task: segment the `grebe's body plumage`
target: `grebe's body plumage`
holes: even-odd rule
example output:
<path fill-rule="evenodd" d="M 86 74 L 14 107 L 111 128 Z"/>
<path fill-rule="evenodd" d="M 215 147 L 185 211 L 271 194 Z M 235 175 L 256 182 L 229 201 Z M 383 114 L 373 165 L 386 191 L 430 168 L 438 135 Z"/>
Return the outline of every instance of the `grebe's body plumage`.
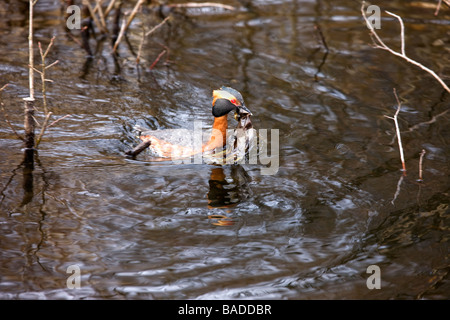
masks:
<path fill-rule="evenodd" d="M 146 131 L 142 131 L 139 137 L 142 141 L 141 145 L 144 144 L 144 148 L 149 147 L 151 154 L 161 158 L 184 158 L 192 156 L 199 153 L 206 154 L 212 154 L 216 149 L 225 147 L 227 143 L 228 115 L 231 111 L 235 111 L 235 117 L 239 122 L 239 127 L 244 129 L 251 128 L 251 124 L 250 117 L 251 113 L 246 107 L 242 96 L 237 90 L 227 87 L 223 87 L 213 91 L 212 112 L 214 119 L 211 132 L 201 137 L 196 136 L 196 132 L 185 129 L 175 129 Z M 139 146 L 127 154 L 135 156 Z M 201 141 L 198 141 L 200 137 Z"/>

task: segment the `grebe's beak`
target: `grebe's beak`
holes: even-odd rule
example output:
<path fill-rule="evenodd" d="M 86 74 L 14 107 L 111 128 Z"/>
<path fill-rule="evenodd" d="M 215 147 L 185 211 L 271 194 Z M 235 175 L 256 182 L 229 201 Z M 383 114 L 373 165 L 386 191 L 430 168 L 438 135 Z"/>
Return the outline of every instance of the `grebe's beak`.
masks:
<path fill-rule="evenodd" d="M 238 127 L 236 128 L 241 128 L 245 130 L 249 130 L 249 129 L 253 128 L 253 126 L 251 120 L 251 112 L 242 112 L 238 114 L 238 112 L 236 112 L 235 117 L 238 122 Z"/>
<path fill-rule="evenodd" d="M 237 109 L 237 113 L 241 115 L 242 114 L 249 114 L 251 116 L 252 114 L 250 110 L 244 105 L 240 106 L 238 106 Z"/>
<path fill-rule="evenodd" d="M 250 110 L 244 105 L 240 106 L 238 106 L 235 111 L 234 117 L 238 122 L 242 116 L 251 116 L 252 114 Z"/>

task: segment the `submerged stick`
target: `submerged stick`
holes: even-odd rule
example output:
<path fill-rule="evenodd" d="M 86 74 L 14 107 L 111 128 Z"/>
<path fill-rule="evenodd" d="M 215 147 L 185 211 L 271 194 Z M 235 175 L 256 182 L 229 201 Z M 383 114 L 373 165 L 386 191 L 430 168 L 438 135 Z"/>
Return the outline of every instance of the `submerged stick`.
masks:
<path fill-rule="evenodd" d="M 125 152 L 125 154 L 134 158 L 135 157 L 151 145 L 151 141 L 150 140 L 146 140 L 142 142 L 132 150 Z"/>

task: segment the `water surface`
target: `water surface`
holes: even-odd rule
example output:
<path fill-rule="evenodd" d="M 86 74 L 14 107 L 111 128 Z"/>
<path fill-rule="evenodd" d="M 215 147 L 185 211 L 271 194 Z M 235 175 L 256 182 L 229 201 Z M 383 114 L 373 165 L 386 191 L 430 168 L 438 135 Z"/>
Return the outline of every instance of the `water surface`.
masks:
<path fill-rule="evenodd" d="M 48 70 L 48 101 L 55 118 L 71 114 L 50 128 L 39 147 L 33 170 L 24 166 L 22 145 L 1 116 L 0 135 L 0 299 L 448 299 L 450 295 L 449 276 L 449 130 L 448 95 L 431 76 L 386 52 L 372 47 L 369 32 L 362 21 L 359 1 L 222 1 L 237 7 L 235 11 L 207 8 L 182 11 L 146 40 L 142 48 L 140 67 L 135 66 L 143 25 L 148 30 L 162 19 L 147 6 L 131 24 L 126 41 L 119 46 L 119 58 L 113 59 L 109 39 L 91 39 L 92 58 L 65 31 L 64 9 L 58 1 L 40 0 L 36 6 L 35 39 L 46 46 L 53 35 L 57 37 L 47 60 L 61 62 Z M 123 154 L 137 143 L 133 126 L 137 124 L 153 129 L 192 128 L 194 121 L 201 121 L 207 129 L 212 124 L 211 93 L 223 84 L 241 91 L 251 112 L 255 129 L 279 129 L 279 168 L 275 175 L 261 175 L 261 164 L 219 166 L 152 161 L 145 155 L 129 160 Z M 1 97 L 11 123 L 21 133 L 23 122 L 23 98 L 28 96 L 27 13 L 15 0 L 0 4 L 0 86 L 9 82 Z M 436 17 L 433 9 L 404 1 L 391 1 L 380 6 L 405 18 L 407 54 L 445 77 L 448 73 L 448 8 L 443 6 Z M 396 89 L 403 103 L 399 117 L 408 175 L 403 176 L 393 122 L 384 115 L 392 116 L 398 107 L 392 89 Z M 383 13 L 380 34 L 392 48 L 399 48 L 399 23 Z M 368 266 L 377 264 L 381 271 L 381 289 L 367 289 Z M 81 271 L 81 289 L 67 289 L 68 266 L 77 265 Z M 424 148 L 423 182 L 419 184 L 419 154 Z M 41 103 L 40 82 L 36 79 L 37 101 Z M 150 67 L 163 50 L 167 51 L 151 71 Z M 42 111 L 36 119 L 43 122 Z"/>

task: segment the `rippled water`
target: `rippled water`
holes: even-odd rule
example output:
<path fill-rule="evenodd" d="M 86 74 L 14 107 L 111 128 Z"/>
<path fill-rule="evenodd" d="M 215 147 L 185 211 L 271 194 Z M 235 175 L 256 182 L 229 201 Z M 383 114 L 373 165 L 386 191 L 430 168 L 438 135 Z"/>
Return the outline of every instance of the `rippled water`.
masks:
<path fill-rule="evenodd" d="M 94 57 L 86 58 L 86 53 L 66 32 L 60 1 L 39 0 L 36 9 L 36 39 L 46 46 L 53 35 L 57 37 L 48 59 L 61 61 L 49 70 L 48 100 L 55 118 L 71 114 L 49 129 L 40 145 L 33 170 L 22 164 L 22 146 L 0 114 L 0 299 L 445 299 L 450 298 L 449 273 L 449 97 L 431 76 L 382 50 L 372 48 L 369 33 L 362 20 L 359 1 L 223 1 L 238 7 L 236 11 L 207 8 L 182 11 L 143 43 L 141 67 L 136 68 L 135 60 L 144 24 L 147 31 L 162 20 L 149 8 L 138 14 L 128 33 L 128 43 L 120 43 L 118 60 L 112 58 L 109 40 L 91 39 Z M 252 114 L 253 126 L 258 129 L 279 129 L 279 168 L 275 175 L 261 175 L 262 164 L 225 166 L 153 162 L 144 154 L 131 161 L 123 153 L 136 145 L 134 124 L 154 129 L 192 128 L 194 121 L 201 121 L 206 129 L 211 125 L 211 91 L 228 84 L 241 91 Z M 27 13 L 15 0 L 0 3 L 0 87 L 9 82 L 1 97 L 11 123 L 21 132 L 23 121 L 23 98 L 28 96 Z M 448 75 L 448 20 L 450 11 L 443 6 L 438 16 L 420 2 L 392 1 L 381 7 L 405 18 L 407 54 L 443 75 Z M 402 175 L 393 122 L 387 118 L 396 112 L 395 88 L 403 102 L 399 117 L 408 175 Z M 397 21 L 383 14 L 380 36 L 395 49 L 399 47 L 399 27 Z M 67 289 L 68 267 L 76 264 L 81 270 L 81 289 Z M 377 264 L 381 271 L 381 289 L 368 290 L 368 266 Z M 426 149 L 423 165 L 424 182 L 419 184 L 419 154 Z M 151 71 L 150 66 L 163 50 L 168 50 Z M 37 79 L 38 104 L 41 97 Z M 41 112 L 36 120 L 44 121 Z"/>

